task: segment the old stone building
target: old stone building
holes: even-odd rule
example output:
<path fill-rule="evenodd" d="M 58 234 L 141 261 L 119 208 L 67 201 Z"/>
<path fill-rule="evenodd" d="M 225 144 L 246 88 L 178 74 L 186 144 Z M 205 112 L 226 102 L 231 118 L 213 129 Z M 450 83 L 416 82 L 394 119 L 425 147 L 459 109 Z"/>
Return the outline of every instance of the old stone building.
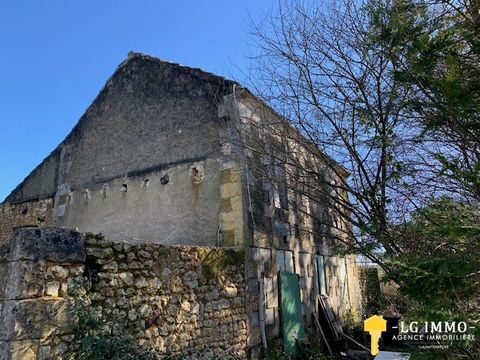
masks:
<path fill-rule="evenodd" d="M 328 294 L 335 311 L 342 318 L 359 313 L 359 293 L 357 271 L 354 256 L 337 256 L 338 238 L 348 242 L 348 225 L 331 211 L 331 200 L 316 204 L 298 191 L 300 170 L 310 166 L 323 169 L 326 176 L 337 182 L 343 182 L 348 174 L 339 166 L 332 172 L 332 161 L 290 127 L 275 113 L 238 83 L 201 70 L 167 62 L 143 54 L 131 53 L 118 68 L 65 140 L 12 191 L 0 206 L 0 244 L 9 242 L 15 228 L 29 226 L 75 229 L 81 232 L 100 233 L 110 241 L 138 246 L 142 244 L 225 247 L 245 253 L 243 298 L 248 331 L 245 349 L 268 343 L 281 334 L 281 316 L 278 271 L 298 274 L 303 320 L 310 327 L 317 294 Z M 344 201 L 347 195 L 338 194 Z"/>

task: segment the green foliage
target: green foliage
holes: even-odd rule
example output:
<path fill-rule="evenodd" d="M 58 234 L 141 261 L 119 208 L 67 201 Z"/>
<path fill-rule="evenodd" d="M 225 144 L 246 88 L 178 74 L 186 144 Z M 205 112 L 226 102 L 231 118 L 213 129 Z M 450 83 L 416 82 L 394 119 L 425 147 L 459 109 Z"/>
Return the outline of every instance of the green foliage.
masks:
<path fill-rule="evenodd" d="M 443 254 L 430 256 L 408 254 L 391 261 L 395 265 L 394 270 L 389 275 L 396 279 L 397 282 L 401 284 L 400 291 L 414 300 L 419 301 L 425 305 L 436 308 L 445 309 L 455 305 L 458 301 L 469 299 L 478 287 L 478 284 L 469 275 L 473 273 L 475 269 L 475 264 L 467 256 L 461 257 L 454 255 Z"/>
<path fill-rule="evenodd" d="M 294 358 L 282 352 L 271 350 L 265 352 L 262 357 L 263 360 L 327 360 L 328 358 L 323 353 L 321 349 L 304 344 L 299 344 L 297 356 Z"/>
<path fill-rule="evenodd" d="M 411 300 L 416 306 L 409 309 L 408 316 L 418 321 L 465 321 L 474 327 L 480 316 L 480 308 L 478 300 L 480 293 L 480 274 L 479 270 L 480 260 L 480 211 L 478 207 L 443 197 L 432 201 L 428 205 L 414 213 L 411 221 L 396 228 L 395 236 L 404 247 L 402 255 L 388 259 L 390 269 L 388 276 L 400 285 L 399 293 Z M 461 350 L 469 349 L 473 344 L 466 341 L 454 344 Z M 439 359 L 446 358 L 450 352 L 438 351 Z M 478 327 L 476 336 L 480 335 Z"/>
<path fill-rule="evenodd" d="M 392 270 L 388 275 L 401 285 L 401 292 L 415 300 L 438 309 L 449 309 L 453 304 L 469 300 L 479 290 L 480 278 L 477 272 L 480 261 L 480 210 L 476 207 L 463 202 L 455 201 L 449 198 L 444 197 L 432 201 L 430 204 L 414 213 L 411 221 L 396 228 L 395 236 L 399 239 L 403 247 L 403 254 L 389 260 Z"/>
<path fill-rule="evenodd" d="M 105 360 L 109 359 L 116 360 L 144 360 L 157 359 L 156 355 L 140 349 L 138 345 L 133 341 L 131 337 L 125 335 L 121 336 L 93 335 L 86 335 L 81 339 L 78 350 L 72 355 L 72 359 L 85 360 Z"/>
<path fill-rule="evenodd" d="M 312 346 L 306 345 L 299 345 L 298 350 L 297 359 L 314 360 L 326 360 L 328 359 L 323 353 L 321 349 Z"/>
<path fill-rule="evenodd" d="M 223 251 L 210 250 L 203 258 L 201 262 L 202 264 L 203 273 L 208 280 L 213 279 L 217 277 L 223 273 L 228 266 L 237 266 L 243 264 L 245 260 L 245 255 L 244 251 L 227 250 Z"/>

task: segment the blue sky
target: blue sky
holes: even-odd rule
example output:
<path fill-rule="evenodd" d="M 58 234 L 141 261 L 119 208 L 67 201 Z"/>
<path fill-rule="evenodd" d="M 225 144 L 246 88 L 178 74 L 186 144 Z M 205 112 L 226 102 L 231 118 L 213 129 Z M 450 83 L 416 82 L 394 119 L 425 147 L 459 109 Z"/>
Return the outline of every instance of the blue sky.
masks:
<path fill-rule="evenodd" d="M 107 79 L 125 58 L 130 50 L 143 52 L 168 60 L 203 69 L 241 81 L 250 64 L 248 56 L 252 54 L 253 38 L 249 35 L 251 19 L 258 23 L 274 6 L 274 1 L 259 0 L 215 1 L 182 0 L 170 1 L 153 0 L 133 1 L 121 0 L 44 1 L 0 0 L 0 202 L 38 164 L 62 141 L 98 93 Z"/>

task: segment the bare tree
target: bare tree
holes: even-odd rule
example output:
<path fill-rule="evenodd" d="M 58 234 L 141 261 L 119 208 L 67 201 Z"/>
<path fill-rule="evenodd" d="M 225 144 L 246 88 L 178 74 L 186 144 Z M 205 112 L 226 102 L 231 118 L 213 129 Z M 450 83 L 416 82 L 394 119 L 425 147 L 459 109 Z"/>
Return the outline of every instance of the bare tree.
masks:
<path fill-rule="evenodd" d="M 389 15 L 370 3 L 331 0 L 319 3 L 297 1 L 281 3 L 278 13 L 269 18 L 268 22 L 255 27 L 255 34 L 261 52 L 254 60 L 257 66 L 253 81 L 259 94 L 300 134 L 308 140 L 310 151 L 324 158 L 323 165 L 302 166 L 308 190 L 303 193 L 315 203 L 322 204 L 327 198 L 336 208 L 336 213 L 349 223 L 355 249 L 381 264 L 379 257 L 383 251 L 393 254 L 403 251 L 390 234 L 390 223 L 402 220 L 394 217 L 399 214 L 403 216 L 416 207 L 419 200 L 417 188 L 413 186 L 413 178 L 418 183 L 418 167 L 413 166 L 418 152 L 413 140 L 419 135 L 410 112 L 406 111 L 405 102 L 409 95 L 409 88 L 398 82 L 393 75 L 396 66 L 389 55 L 394 45 L 389 38 L 379 42 L 382 21 Z M 292 133 L 284 127 L 281 134 L 274 135 L 287 145 Z M 334 181 L 328 177 L 325 166 L 342 181 Z M 299 179 L 298 168 L 288 175 Z M 263 123 L 265 127 L 272 131 L 272 125 Z M 283 149 L 288 154 L 292 153 L 288 146 Z"/>

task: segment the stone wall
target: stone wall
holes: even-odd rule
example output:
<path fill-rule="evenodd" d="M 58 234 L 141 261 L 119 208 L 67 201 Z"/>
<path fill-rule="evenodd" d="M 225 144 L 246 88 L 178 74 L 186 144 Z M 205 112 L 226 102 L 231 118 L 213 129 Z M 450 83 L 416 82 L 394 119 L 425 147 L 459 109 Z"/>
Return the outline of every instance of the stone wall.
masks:
<path fill-rule="evenodd" d="M 42 199 L 34 200 L 17 204 L 12 204 L 6 203 L 0 204 L 0 244 L 8 242 L 12 235 L 14 228 L 24 226 L 52 226 L 52 220 L 53 198 L 44 198 Z"/>
<path fill-rule="evenodd" d="M 234 97 L 226 96 L 224 103 L 232 102 L 229 116 L 237 121 L 238 143 L 244 146 L 244 195 L 247 199 L 244 213 L 248 215 L 246 219 L 245 241 L 249 266 L 246 274 L 248 286 L 247 296 L 256 297 L 261 288 L 263 301 L 260 305 L 253 300 L 248 301 L 252 333 L 259 343 L 261 327 L 265 327 L 267 343 L 280 335 L 281 323 L 281 312 L 279 301 L 278 271 L 288 271 L 298 275 L 301 294 L 302 312 L 305 326 L 313 326 L 312 315 L 316 310 L 319 278 L 316 269 L 316 255 L 322 255 L 325 261 L 326 293 L 334 311 L 342 321 L 359 320 L 361 309 L 356 261 L 356 255 L 339 255 L 345 249 L 342 245 L 351 241 L 349 223 L 336 212 L 338 205 L 333 199 L 337 197 L 346 199 L 347 195 L 340 190 L 331 191 L 325 184 L 331 181 L 341 184 L 347 175 L 339 166 L 325 166 L 329 159 L 282 121 L 259 101 L 247 93 L 239 91 Z"/>
<path fill-rule="evenodd" d="M 244 254 L 233 250 L 208 247 L 166 247 L 161 245 L 116 243 L 105 240 L 102 236 L 90 234 L 84 235 L 74 231 L 55 228 L 38 229 L 26 228 L 16 232 L 8 247 L 4 245 L 0 262 L 0 359 L 56 359 L 75 348 L 74 335 L 75 327 L 71 314 L 66 309 L 72 305 L 71 297 L 78 297 L 78 287 L 74 285 L 87 278 L 90 289 L 87 294 L 90 302 L 89 309 L 98 313 L 105 322 L 104 329 L 113 336 L 119 336 L 126 328 L 137 344 L 158 354 L 188 355 L 203 352 L 205 347 L 222 348 L 223 354 L 246 355 L 248 327 L 245 299 Z"/>
<path fill-rule="evenodd" d="M 64 353 L 68 348 L 68 344 L 72 337 L 72 321 L 67 318 L 68 285 L 83 274 L 83 264 L 85 257 L 84 237 L 79 233 L 67 230 L 29 228 L 17 230 L 8 246 L 4 244 L 0 249 L 0 358 L 4 360 L 15 359 L 44 359 L 57 358 L 56 354 Z"/>
<path fill-rule="evenodd" d="M 250 328 L 249 345 L 252 346 L 260 344 L 261 338 L 261 326 L 264 325 L 267 339 L 269 343 L 281 334 L 281 310 L 279 300 L 280 293 L 278 271 L 283 271 L 277 262 L 277 254 L 282 250 L 256 247 L 247 247 L 247 262 L 248 266 L 246 272 L 247 290 L 246 294 Z M 348 256 L 342 257 L 333 254 L 325 257 L 325 270 L 327 281 L 327 293 L 332 309 L 342 323 L 347 324 L 350 320 L 358 321 L 360 316 L 359 309 L 360 299 L 358 279 L 358 271 L 355 256 Z M 304 326 L 309 327 L 314 326 L 313 319 L 313 313 L 317 312 L 316 299 L 319 292 L 317 284 L 317 278 L 315 260 L 315 254 L 293 251 L 293 267 L 292 272 L 298 275 L 300 290 L 300 297 Z M 346 269 L 343 282 L 341 278 L 340 264 L 343 260 Z M 263 288 L 263 304 L 259 304 L 259 290 Z M 345 289 L 343 295 L 341 289 Z"/>
<path fill-rule="evenodd" d="M 361 294 L 362 302 L 362 307 L 365 313 L 364 316 L 369 317 L 367 316 L 378 314 L 380 308 L 381 296 L 382 296 L 380 284 L 379 275 L 377 267 L 373 266 L 362 266 L 358 268 Z"/>

